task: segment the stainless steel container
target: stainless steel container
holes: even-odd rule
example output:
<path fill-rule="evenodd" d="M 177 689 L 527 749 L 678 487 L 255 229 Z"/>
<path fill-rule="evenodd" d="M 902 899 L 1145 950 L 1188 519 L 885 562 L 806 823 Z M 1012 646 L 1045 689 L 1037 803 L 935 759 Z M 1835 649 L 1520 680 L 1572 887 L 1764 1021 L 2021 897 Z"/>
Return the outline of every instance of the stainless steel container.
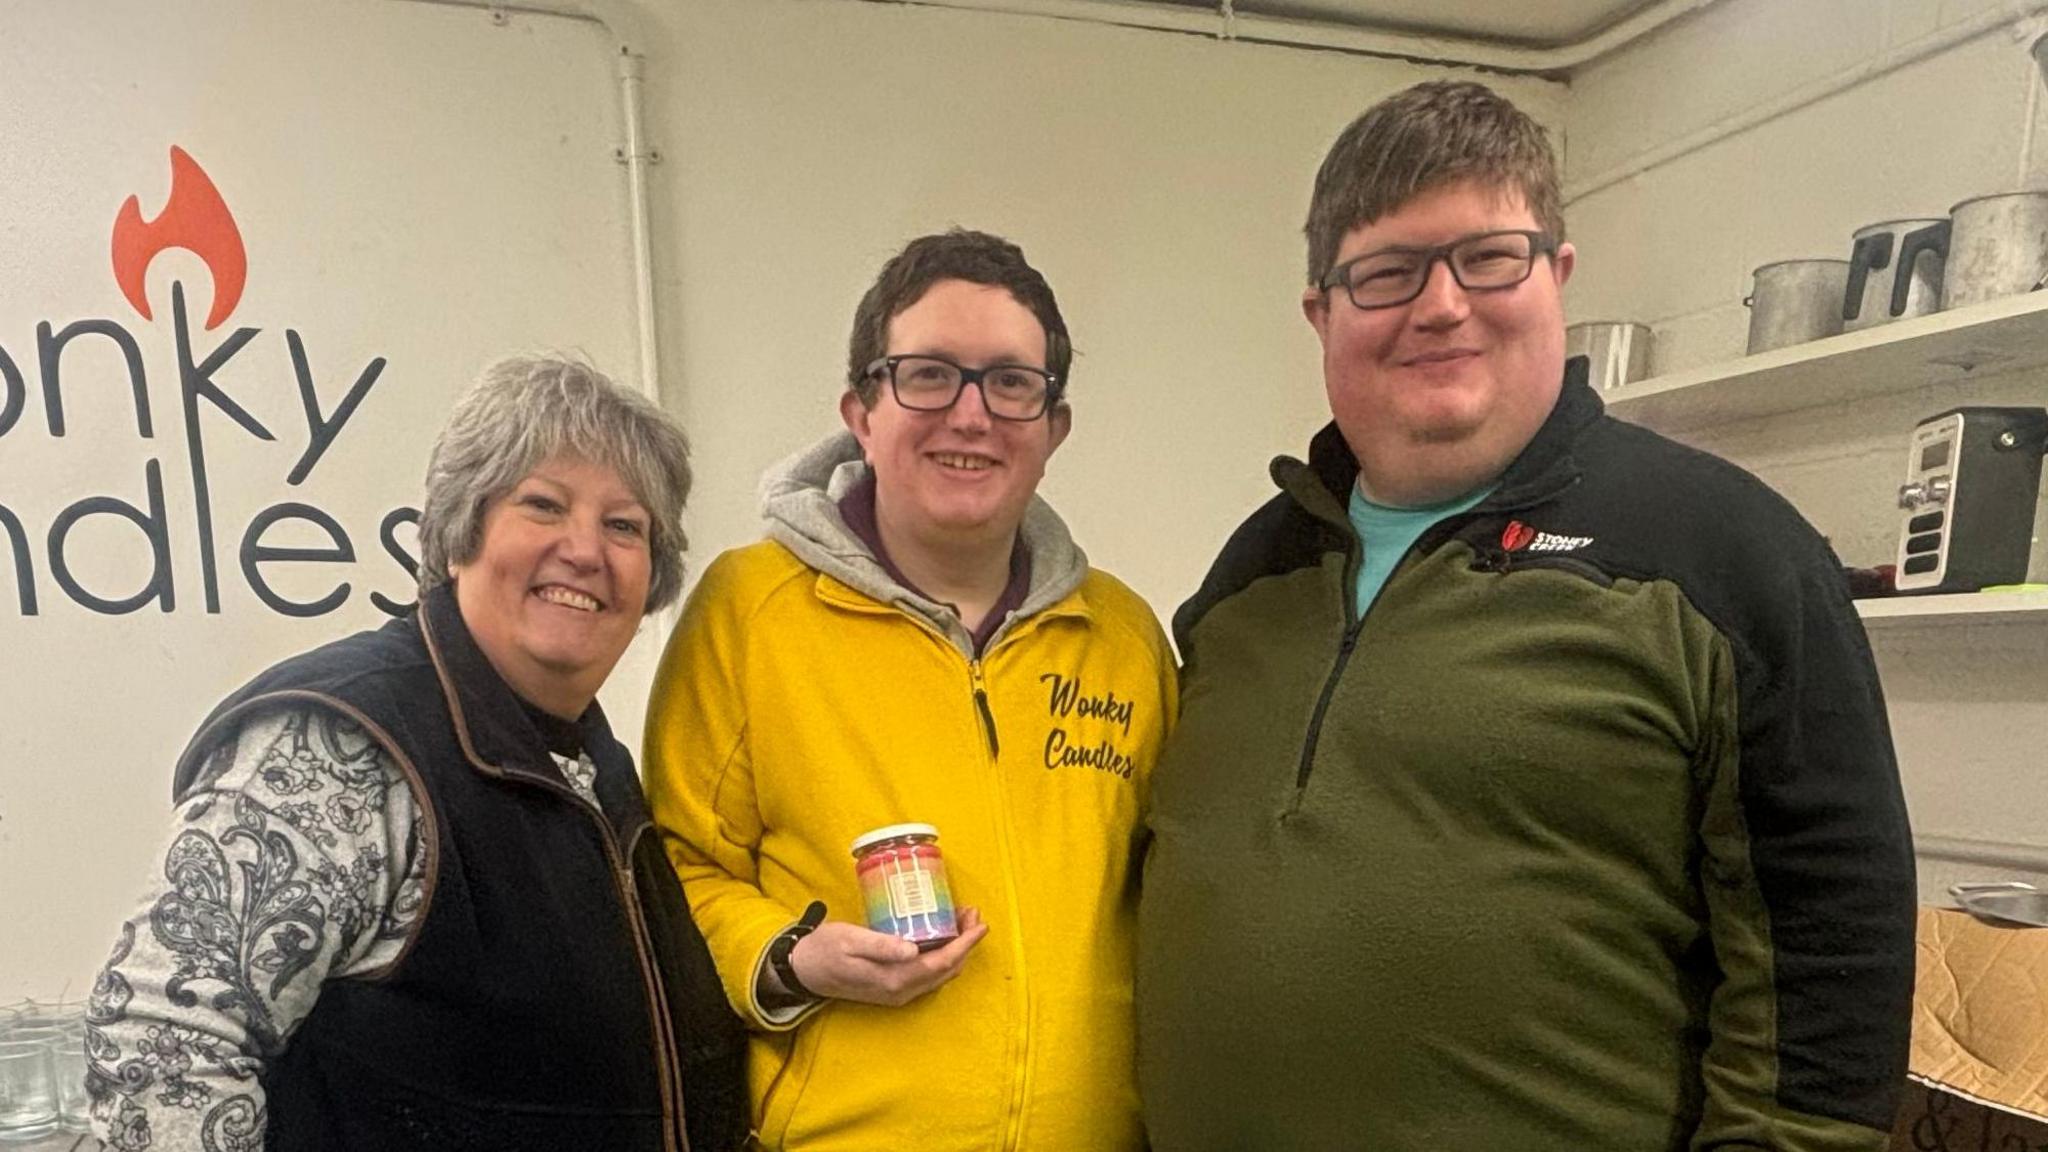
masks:
<path fill-rule="evenodd" d="M 1585 356 L 1590 359 L 1589 384 L 1597 390 L 1610 390 L 1647 377 L 1649 369 L 1652 333 L 1649 327 L 1638 323 L 1601 321 L 1572 324 L 1565 329 L 1565 353 L 1566 357 Z"/>
<path fill-rule="evenodd" d="M 1743 301 L 1751 310 L 1747 346 L 1748 353 L 1754 354 L 1841 333 L 1850 262 L 1836 259 L 1801 259 L 1775 262 L 1755 268 L 1753 292 Z"/>
<path fill-rule="evenodd" d="M 2048 276 L 2048 191 L 2019 191 L 1982 196 L 1959 202 L 1951 211 L 1951 225 L 1940 307 L 1949 309 L 2033 290 Z"/>
<path fill-rule="evenodd" d="M 2048 927 L 2048 893 L 2026 882 L 1999 881 L 1995 882 L 1961 883 L 1951 886 L 1949 890 L 1951 896 L 1960 907 L 1978 918 L 1998 923 Z"/>
<path fill-rule="evenodd" d="M 1885 221 L 1866 226 L 1852 233 L 1852 251 L 1848 283 L 1843 304 L 1843 331 L 1856 331 L 1901 318 L 1932 313 L 1939 308 L 1949 222 L 1945 217 Z"/>

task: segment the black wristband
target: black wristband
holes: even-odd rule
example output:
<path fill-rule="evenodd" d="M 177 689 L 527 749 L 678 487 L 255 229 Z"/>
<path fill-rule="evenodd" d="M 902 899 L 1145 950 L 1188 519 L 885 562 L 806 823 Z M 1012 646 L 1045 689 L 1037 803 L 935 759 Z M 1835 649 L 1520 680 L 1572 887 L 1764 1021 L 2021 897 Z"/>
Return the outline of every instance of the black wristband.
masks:
<path fill-rule="evenodd" d="M 797 942 L 814 930 L 825 919 L 826 907 L 822 901 L 811 901 L 797 923 L 781 933 L 770 943 L 767 954 L 768 963 L 786 990 L 794 995 L 810 1000 L 823 999 L 804 985 L 798 976 L 791 961 L 791 955 Z"/>

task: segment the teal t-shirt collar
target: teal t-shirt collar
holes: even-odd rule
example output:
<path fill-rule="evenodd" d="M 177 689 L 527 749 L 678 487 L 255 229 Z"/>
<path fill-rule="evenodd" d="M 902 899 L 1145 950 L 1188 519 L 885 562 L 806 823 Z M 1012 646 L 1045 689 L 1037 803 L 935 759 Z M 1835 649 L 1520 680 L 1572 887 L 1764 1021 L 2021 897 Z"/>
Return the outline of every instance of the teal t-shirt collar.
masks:
<path fill-rule="evenodd" d="M 1348 517 L 1361 542 L 1362 554 L 1354 590 L 1357 615 L 1362 618 L 1400 561 L 1419 538 L 1435 524 L 1474 507 L 1494 491 L 1496 484 L 1489 483 L 1464 495 L 1442 503 L 1416 508 L 1394 508 L 1370 501 L 1355 483 L 1349 492 Z"/>

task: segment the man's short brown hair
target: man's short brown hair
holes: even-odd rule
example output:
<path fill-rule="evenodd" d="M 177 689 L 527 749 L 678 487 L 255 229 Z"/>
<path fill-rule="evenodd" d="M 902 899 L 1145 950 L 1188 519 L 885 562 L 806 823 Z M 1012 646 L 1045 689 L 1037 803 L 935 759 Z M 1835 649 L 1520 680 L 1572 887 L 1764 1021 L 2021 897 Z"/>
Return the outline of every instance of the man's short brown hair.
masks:
<path fill-rule="evenodd" d="M 1539 227 L 1559 241 L 1565 239 L 1560 187 L 1555 157 L 1543 128 L 1513 104 L 1482 84 L 1466 81 L 1428 81 L 1399 92 L 1366 110 L 1337 137 L 1319 169 L 1304 231 L 1308 241 L 1308 276 L 1311 286 L 1320 285 L 1334 265 L 1343 238 L 1351 229 L 1381 218 L 1422 193 L 1449 182 L 1470 180 L 1500 193 L 1519 192 Z"/>
<path fill-rule="evenodd" d="M 956 228 L 913 240 L 885 265 L 858 305 L 849 342 L 848 385 L 869 409 L 877 401 L 879 382 L 867 375 L 869 365 L 886 354 L 889 324 L 894 317 L 916 304 L 934 284 L 949 279 L 1002 288 L 1037 318 L 1046 335 L 1045 369 L 1061 382 L 1063 393 L 1073 353 L 1068 332 L 1050 286 L 1014 243 L 989 233 Z"/>

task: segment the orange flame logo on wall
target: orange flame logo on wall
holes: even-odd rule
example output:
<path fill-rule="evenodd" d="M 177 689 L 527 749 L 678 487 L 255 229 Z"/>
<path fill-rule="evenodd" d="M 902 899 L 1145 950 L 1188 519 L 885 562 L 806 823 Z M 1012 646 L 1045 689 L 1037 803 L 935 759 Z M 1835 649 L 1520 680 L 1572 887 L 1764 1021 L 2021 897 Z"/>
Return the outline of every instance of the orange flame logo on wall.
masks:
<path fill-rule="evenodd" d="M 295 381 L 301 424 L 282 407 L 288 433 L 304 432 L 297 458 L 279 478 L 288 489 L 304 485 L 364 402 L 388 363 L 382 355 L 367 360 L 348 388 L 320 388 L 313 354 L 300 330 L 286 326 L 280 334 L 287 366 L 258 367 L 243 359 L 265 329 L 245 324 L 222 329 L 243 298 L 248 258 L 238 224 L 213 181 L 186 151 L 170 147 L 170 191 L 156 217 L 145 221 L 139 197 L 128 196 L 115 214 L 110 251 L 116 285 L 143 320 L 155 322 L 146 277 L 154 259 L 169 248 L 196 255 L 212 278 L 213 298 L 205 330 L 224 329 L 209 347 L 188 311 L 184 268 L 169 278 L 168 330 L 156 345 L 175 358 L 152 374 L 137 336 L 110 316 L 36 325 L 36 389 L 16 358 L 0 346 L 0 438 L 17 434 L 31 396 L 42 398 L 48 438 L 55 450 L 67 447 L 66 387 L 83 371 L 124 368 L 136 443 L 142 451 L 140 501 L 109 493 L 80 495 L 55 512 L 46 536 L 49 575 L 73 605 L 101 615 L 124 615 L 154 604 L 164 614 L 176 610 L 179 574 L 173 564 L 173 506 L 166 495 L 150 387 L 176 387 L 169 407 L 183 417 L 183 444 L 190 474 L 189 501 L 174 507 L 191 515 L 191 541 L 205 614 L 222 613 L 222 550 L 217 544 L 209 449 L 237 454 L 238 506 L 262 495 L 267 482 L 250 471 L 255 465 L 284 462 L 251 455 L 279 442 L 279 432 L 237 398 L 241 391 Z M 356 580 L 336 576 L 323 593 L 281 591 L 272 584 L 277 570 L 294 565 L 356 565 L 357 541 L 334 514 L 302 499 L 284 499 L 257 510 L 240 532 L 240 548 L 226 557 L 257 601 L 279 615 L 304 618 L 335 612 L 356 592 Z M 0 582 L 13 575 L 14 600 L 25 618 L 40 614 L 30 532 L 17 512 L 0 499 Z M 98 558 L 124 551 L 148 573 L 142 587 L 124 595 L 81 580 L 66 552 L 75 526 L 96 524 L 90 546 Z M 375 534 L 410 582 L 418 564 L 394 532 L 419 521 L 418 510 L 399 506 L 376 522 Z M 66 365 L 65 350 L 85 340 L 106 341 L 120 358 L 112 364 Z M 124 422 L 126 407 L 117 401 L 90 406 L 93 420 Z M 371 590 L 371 605 L 396 618 L 411 608 Z M 318 588 L 322 583 L 310 574 L 297 577 L 296 588 Z M 128 542 L 109 538 L 126 524 Z"/>
<path fill-rule="evenodd" d="M 170 148 L 171 191 L 162 211 L 152 220 L 143 220 L 138 196 L 131 195 L 119 210 L 112 236 L 112 260 L 116 282 L 126 299 L 145 321 L 153 318 L 145 287 L 145 275 L 150 262 L 164 250 L 178 247 L 194 254 L 206 265 L 213 279 L 213 302 L 204 327 L 211 331 L 226 321 L 238 303 L 246 281 L 247 257 L 241 234 L 228 206 L 207 174 L 182 148 Z"/>

